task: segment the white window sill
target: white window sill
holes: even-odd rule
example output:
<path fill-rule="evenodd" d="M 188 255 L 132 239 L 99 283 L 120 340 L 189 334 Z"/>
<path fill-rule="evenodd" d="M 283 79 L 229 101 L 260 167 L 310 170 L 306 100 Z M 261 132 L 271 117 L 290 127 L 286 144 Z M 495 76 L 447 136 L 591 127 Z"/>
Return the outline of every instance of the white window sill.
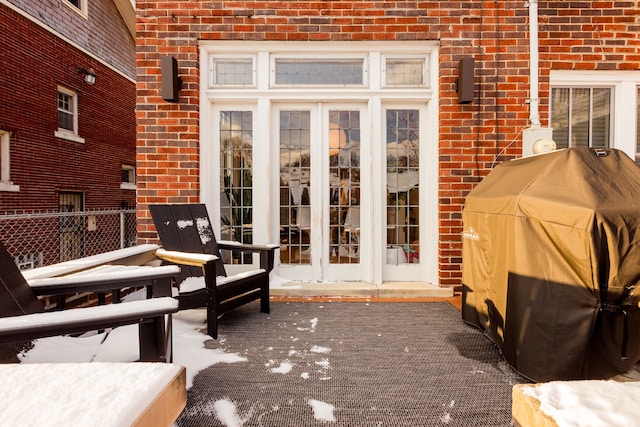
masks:
<path fill-rule="evenodd" d="M 0 191 L 11 192 L 18 192 L 20 191 L 20 187 L 9 182 L 0 182 Z"/>
<path fill-rule="evenodd" d="M 85 142 L 85 139 L 79 136 L 67 131 L 65 131 L 59 130 L 54 133 L 55 137 L 72 141 L 74 142 L 83 143 Z"/>
<path fill-rule="evenodd" d="M 136 190 L 136 185 L 131 183 L 121 183 L 120 188 L 126 190 Z"/>

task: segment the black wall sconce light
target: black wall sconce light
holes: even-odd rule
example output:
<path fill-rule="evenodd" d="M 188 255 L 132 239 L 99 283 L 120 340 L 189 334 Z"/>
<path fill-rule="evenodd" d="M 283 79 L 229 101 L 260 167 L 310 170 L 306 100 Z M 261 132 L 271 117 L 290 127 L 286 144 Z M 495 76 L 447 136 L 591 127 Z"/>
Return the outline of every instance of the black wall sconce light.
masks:
<path fill-rule="evenodd" d="M 182 82 L 178 74 L 177 60 L 172 56 L 165 56 L 161 58 L 161 79 L 162 87 L 161 85 L 162 99 L 169 102 L 178 102 L 178 93 L 181 87 Z"/>
<path fill-rule="evenodd" d="M 463 57 L 458 63 L 458 75 L 456 91 L 457 91 L 459 104 L 468 104 L 473 102 L 474 96 L 474 70 L 475 66 L 473 57 Z"/>
<path fill-rule="evenodd" d="M 89 70 L 82 68 L 78 68 L 78 72 L 82 74 L 84 74 L 84 79 L 86 83 L 90 85 L 94 85 L 96 81 L 96 76 L 95 71 L 91 68 L 87 69 Z"/>

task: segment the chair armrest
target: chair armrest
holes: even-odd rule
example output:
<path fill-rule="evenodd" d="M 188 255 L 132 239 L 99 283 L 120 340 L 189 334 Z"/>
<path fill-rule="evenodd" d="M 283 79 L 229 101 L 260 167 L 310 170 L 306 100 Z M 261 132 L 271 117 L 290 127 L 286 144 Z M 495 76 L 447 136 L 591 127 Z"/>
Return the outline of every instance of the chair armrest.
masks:
<path fill-rule="evenodd" d="M 40 296 L 49 295 L 62 295 L 83 292 L 101 292 L 117 290 L 132 287 L 153 286 L 158 283 L 170 284 L 167 288 L 170 292 L 171 280 L 180 273 L 180 268 L 174 265 L 157 267 L 145 266 L 125 266 L 107 271 L 99 267 L 79 273 L 66 276 L 29 280 L 28 283 L 36 294 Z"/>
<path fill-rule="evenodd" d="M 220 240 L 216 242 L 220 249 L 241 250 L 258 252 L 263 251 L 273 251 L 279 248 L 279 245 L 275 244 L 260 245 L 252 244 L 245 244 L 234 241 Z"/>
<path fill-rule="evenodd" d="M 279 245 L 275 244 L 261 245 L 247 244 L 243 244 L 239 242 L 231 241 L 218 241 L 217 244 L 219 249 L 229 250 L 233 250 L 256 253 L 259 253 L 260 257 L 260 268 L 263 269 L 270 273 L 274 266 L 275 250 L 279 248 Z"/>
<path fill-rule="evenodd" d="M 213 255 L 198 253 L 192 253 L 176 251 L 167 251 L 169 250 L 160 249 L 156 250 L 155 254 L 157 258 L 177 264 L 187 265 L 199 267 L 202 267 L 208 264 L 214 264 L 218 257 Z"/>
<path fill-rule="evenodd" d="M 178 311 L 178 301 L 170 297 L 163 297 L 108 305 L 87 307 L 78 309 L 31 314 L 0 318 L 0 342 L 11 342 L 17 339 L 24 340 L 71 333 L 82 332 L 96 328 L 114 327 L 134 323 L 140 323 L 139 319 L 146 319 L 174 313 Z"/>

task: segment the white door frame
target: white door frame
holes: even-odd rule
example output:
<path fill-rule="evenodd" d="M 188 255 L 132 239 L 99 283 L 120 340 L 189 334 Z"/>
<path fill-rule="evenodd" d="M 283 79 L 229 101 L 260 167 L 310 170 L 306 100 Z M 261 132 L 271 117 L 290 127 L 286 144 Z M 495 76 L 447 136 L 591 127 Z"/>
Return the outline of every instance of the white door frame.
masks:
<path fill-rule="evenodd" d="M 254 110 L 254 158 L 271 160 L 267 162 L 254 162 L 254 175 L 266 178 L 254 181 L 254 193 L 268 198 L 271 190 L 279 184 L 279 170 L 271 166 L 279 164 L 278 152 L 270 147 L 273 102 L 313 102 L 364 103 L 368 105 L 367 109 L 371 146 L 379 146 L 382 130 L 383 105 L 402 104 L 410 108 L 421 103 L 426 105 L 423 119 L 427 130 L 421 132 L 420 171 L 420 234 L 421 256 L 419 273 L 411 276 L 411 280 L 438 284 L 438 224 L 438 42 L 376 42 L 344 43 L 248 42 L 244 41 L 212 42 L 200 41 L 200 198 L 214 215 L 213 226 L 219 231 L 219 148 L 215 143 L 217 136 L 213 123 L 218 122 L 213 110 L 222 104 L 227 110 L 231 104 Z M 295 51 L 300 55 L 326 55 L 332 53 L 366 55 L 368 74 L 366 85 L 361 88 L 329 89 L 325 88 L 299 89 L 270 87 L 271 55 Z M 402 55 L 428 53 L 428 67 L 427 84 L 420 88 L 384 87 L 383 82 L 384 55 Z M 220 88 L 211 84 L 211 59 L 213 54 L 226 56 L 251 55 L 255 58 L 255 85 L 250 87 Z M 254 220 L 254 243 L 277 243 L 279 239 L 279 226 L 271 209 L 264 209 Z M 383 207 L 386 199 L 380 191 L 372 194 L 373 213 L 369 219 L 374 224 L 383 224 Z M 383 267 L 381 262 L 372 262 L 372 267 L 363 280 L 376 284 L 383 283 Z M 384 188 L 383 173 L 373 173 L 371 183 L 379 188 Z M 375 165 L 383 165 L 383 154 L 374 150 L 369 160 Z M 384 248 L 378 245 L 377 253 L 371 253 L 372 259 L 386 259 Z M 382 241 L 382 231 L 379 226 L 373 233 L 373 239 Z"/>

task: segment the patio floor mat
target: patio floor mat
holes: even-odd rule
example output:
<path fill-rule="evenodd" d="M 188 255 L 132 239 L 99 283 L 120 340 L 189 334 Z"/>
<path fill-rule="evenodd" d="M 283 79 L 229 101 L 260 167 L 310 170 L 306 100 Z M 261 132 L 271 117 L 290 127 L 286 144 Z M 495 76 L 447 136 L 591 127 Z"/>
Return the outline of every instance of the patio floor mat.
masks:
<path fill-rule="evenodd" d="M 219 324 L 219 341 L 208 341 L 207 346 L 243 356 L 247 361 L 228 364 L 216 364 L 200 372 L 188 393 L 188 404 L 175 425 L 182 426 L 271 426 L 275 427 L 326 426 L 511 426 L 511 386 L 528 382 L 509 367 L 496 348 L 479 330 L 464 323 L 458 310 L 447 303 L 359 303 L 273 302 L 270 314 L 259 313 L 258 304 L 250 304 L 226 314 Z"/>

